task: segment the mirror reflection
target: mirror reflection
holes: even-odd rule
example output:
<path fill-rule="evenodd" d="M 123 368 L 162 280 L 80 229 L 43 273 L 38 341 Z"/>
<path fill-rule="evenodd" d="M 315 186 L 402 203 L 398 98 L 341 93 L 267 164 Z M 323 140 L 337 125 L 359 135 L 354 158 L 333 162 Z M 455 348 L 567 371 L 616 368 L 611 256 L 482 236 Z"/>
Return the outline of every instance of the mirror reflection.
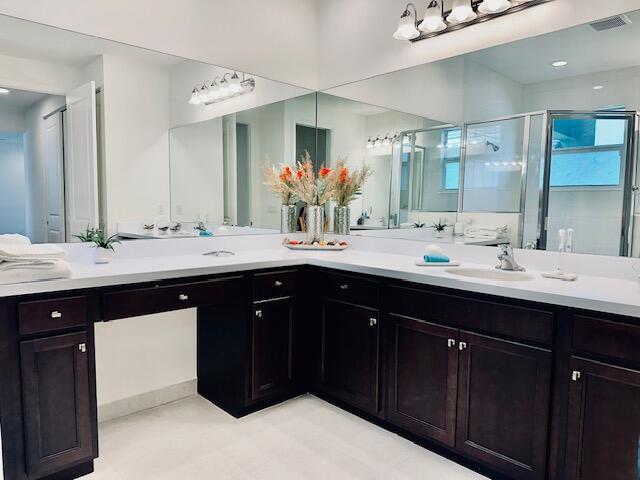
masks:
<path fill-rule="evenodd" d="M 640 56 L 628 46 L 640 40 L 640 10 L 627 14 L 631 21 L 610 30 L 599 31 L 587 24 L 554 33 L 519 41 L 329 89 L 324 93 L 343 98 L 345 119 L 360 105 L 361 110 L 377 104 L 388 117 L 415 116 L 424 120 L 424 127 L 384 126 L 379 134 L 393 133 L 393 142 L 374 175 L 381 185 L 390 178 L 387 229 L 380 228 L 381 218 L 368 229 L 357 234 L 492 245 L 509 242 L 517 247 L 558 250 L 560 231 L 571 232 L 571 242 L 565 241 L 563 248 L 573 252 L 611 255 L 640 256 L 638 211 L 636 206 L 639 109 L 637 90 L 640 79 Z M 385 203 L 367 201 L 366 186 L 362 204 L 351 205 L 357 211 Z M 379 218 L 386 213 L 383 207 L 375 210 Z M 384 189 L 377 187 L 379 196 Z"/>

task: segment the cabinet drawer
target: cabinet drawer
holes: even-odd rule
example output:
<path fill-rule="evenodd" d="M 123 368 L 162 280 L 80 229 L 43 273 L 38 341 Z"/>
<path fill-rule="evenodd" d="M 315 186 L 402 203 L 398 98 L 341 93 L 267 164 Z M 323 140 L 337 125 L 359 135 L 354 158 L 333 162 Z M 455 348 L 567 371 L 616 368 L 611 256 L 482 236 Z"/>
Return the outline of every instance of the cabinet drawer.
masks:
<path fill-rule="evenodd" d="M 19 331 L 21 335 L 27 335 L 85 326 L 87 319 L 87 302 L 86 297 L 81 296 L 56 299 L 25 302 L 19 303 Z"/>
<path fill-rule="evenodd" d="M 260 273 L 253 275 L 253 294 L 255 300 L 260 300 L 290 296 L 295 294 L 297 270 L 288 270 L 275 272 Z"/>
<path fill-rule="evenodd" d="M 356 304 L 377 307 L 379 303 L 379 286 L 378 282 L 360 277 L 330 273 L 324 273 L 321 278 L 320 288 L 324 291 L 326 297 L 337 299 Z"/>
<path fill-rule="evenodd" d="M 581 353 L 601 355 L 613 358 L 640 363 L 640 325 L 634 325 L 585 316 L 575 315 L 573 325 L 573 346 L 574 350 Z"/>
<path fill-rule="evenodd" d="M 461 296 L 395 285 L 390 288 L 387 296 L 389 312 L 407 316 L 450 325 L 470 330 L 506 336 L 517 339 L 526 340 L 546 345 L 551 345 L 553 336 L 553 324 L 554 316 L 552 312 L 538 309 L 511 305 L 484 300 L 473 299 Z"/>
<path fill-rule="evenodd" d="M 217 305 L 237 301 L 242 298 L 243 288 L 243 277 L 234 277 L 171 285 L 165 285 L 105 293 L 103 297 L 104 319 L 105 321 L 187 308 L 209 305 Z"/>

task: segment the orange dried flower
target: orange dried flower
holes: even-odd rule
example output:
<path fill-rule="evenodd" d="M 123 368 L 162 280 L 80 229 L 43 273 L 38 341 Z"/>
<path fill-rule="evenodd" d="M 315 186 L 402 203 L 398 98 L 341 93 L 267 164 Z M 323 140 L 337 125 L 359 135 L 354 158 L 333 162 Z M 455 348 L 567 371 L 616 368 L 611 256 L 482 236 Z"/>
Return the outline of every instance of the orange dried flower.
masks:
<path fill-rule="evenodd" d="M 301 179 L 303 175 L 303 171 L 302 170 L 298 170 L 296 173 L 297 178 L 300 179 Z"/>
<path fill-rule="evenodd" d="M 289 166 L 285 166 L 282 170 L 280 177 L 283 181 L 291 179 L 292 175 L 292 172 L 290 167 Z"/>
<path fill-rule="evenodd" d="M 320 169 L 319 174 L 321 177 L 325 177 L 329 175 L 331 173 L 331 169 L 326 167 L 324 167 Z"/>
<path fill-rule="evenodd" d="M 339 178 L 339 182 L 344 184 L 345 183 L 349 180 L 349 172 L 348 168 L 344 167 L 340 169 Z"/>

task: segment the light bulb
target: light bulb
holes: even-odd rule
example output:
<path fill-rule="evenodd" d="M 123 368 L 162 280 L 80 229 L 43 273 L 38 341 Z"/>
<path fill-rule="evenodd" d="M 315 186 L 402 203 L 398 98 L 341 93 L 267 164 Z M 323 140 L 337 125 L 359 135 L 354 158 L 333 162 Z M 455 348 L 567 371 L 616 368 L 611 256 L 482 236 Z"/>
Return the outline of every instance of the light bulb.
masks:
<path fill-rule="evenodd" d="M 229 84 L 229 89 L 232 94 L 236 94 L 242 90 L 241 82 L 236 72 L 234 72 L 234 73 L 230 78 L 228 82 Z"/>
<path fill-rule="evenodd" d="M 226 97 L 230 95 L 230 89 L 229 84 L 226 79 L 223 78 L 219 84 L 218 92 L 220 97 L 221 98 Z"/>
<path fill-rule="evenodd" d="M 10 92 L 10 90 L 5 88 L 0 88 L 0 94 L 4 95 L 8 95 Z"/>
<path fill-rule="evenodd" d="M 480 5 L 478 9 L 481 13 L 490 14 L 500 13 L 505 11 L 511 7 L 511 2 L 507 0 L 484 0 Z"/>
<path fill-rule="evenodd" d="M 420 33 L 415 25 L 415 17 L 412 13 L 407 10 L 406 9 L 399 21 L 397 30 L 393 35 L 394 38 L 398 40 L 410 40 L 418 37 Z"/>
<path fill-rule="evenodd" d="M 470 21 L 476 18 L 476 15 L 472 9 L 470 0 L 454 0 L 452 11 L 450 15 L 447 20 L 455 22 L 465 22 Z"/>
<path fill-rule="evenodd" d="M 389 146 L 391 143 L 391 141 L 388 135 L 386 135 L 383 140 L 382 143 L 383 146 Z"/>
<path fill-rule="evenodd" d="M 374 145 L 374 144 L 371 138 L 369 138 L 366 144 L 366 148 L 368 149 L 372 149 Z"/>
<path fill-rule="evenodd" d="M 419 28 L 421 31 L 429 33 L 442 31 L 447 28 L 447 26 L 442 17 L 441 8 L 435 0 L 429 4 L 429 5 L 426 11 L 425 16 L 422 22 L 419 26 Z"/>
<path fill-rule="evenodd" d="M 195 87 L 192 91 L 191 96 L 188 102 L 189 103 L 193 105 L 198 105 L 202 102 L 199 95 L 199 91 L 197 87 Z"/>

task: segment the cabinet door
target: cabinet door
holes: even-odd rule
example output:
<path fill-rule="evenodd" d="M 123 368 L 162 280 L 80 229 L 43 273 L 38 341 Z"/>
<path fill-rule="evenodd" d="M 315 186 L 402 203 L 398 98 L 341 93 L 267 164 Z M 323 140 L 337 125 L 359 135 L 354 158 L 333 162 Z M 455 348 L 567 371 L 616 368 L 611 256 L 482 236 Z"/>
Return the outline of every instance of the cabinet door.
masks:
<path fill-rule="evenodd" d="M 545 477 L 550 395 L 551 353 L 547 350 L 461 331 L 459 345 L 460 354 L 458 396 L 458 411 L 456 449 L 505 473 L 515 479 L 541 479 Z"/>
<path fill-rule="evenodd" d="M 566 480 L 627 480 L 640 478 L 640 372 L 573 357 L 571 361 L 572 368 L 569 406 Z"/>
<path fill-rule="evenodd" d="M 387 415 L 389 421 L 418 435 L 434 439 L 454 447 L 458 368 L 458 330 L 403 316 L 390 315 L 389 319 L 393 325 L 390 367 L 388 409 Z"/>
<path fill-rule="evenodd" d="M 252 328 L 252 376 L 251 399 L 256 400 L 278 394 L 292 387 L 292 357 L 293 299 L 283 299 L 259 303 L 254 308 Z"/>
<path fill-rule="evenodd" d="M 321 389 L 327 393 L 348 404 L 373 414 L 377 414 L 379 407 L 378 395 L 379 381 L 379 339 L 378 310 L 326 299 L 323 307 L 322 336 Z"/>
<path fill-rule="evenodd" d="M 85 332 L 21 342 L 21 360 L 27 472 L 30 478 L 37 478 L 63 469 L 83 461 L 88 461 L 95 457 L 93 436 L 98 434 L 92 430 L 92 406 L 90 398 L 89 367 L 87 344 L 87 336 Z"/>

